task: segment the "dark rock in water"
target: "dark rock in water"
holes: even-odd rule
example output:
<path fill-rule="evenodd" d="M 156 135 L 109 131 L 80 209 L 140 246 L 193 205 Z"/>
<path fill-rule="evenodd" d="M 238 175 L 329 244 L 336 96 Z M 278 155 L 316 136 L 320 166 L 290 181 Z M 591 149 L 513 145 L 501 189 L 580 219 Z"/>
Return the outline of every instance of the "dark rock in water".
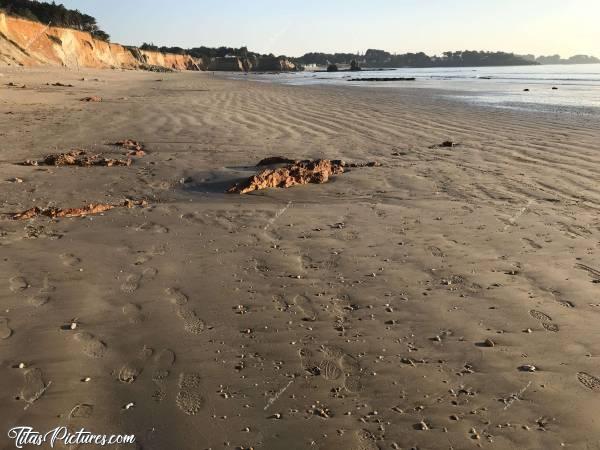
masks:
<path fill-rule="evenodd" d="M 531 90 L 527 88 L 526 89 L 525 87 L 524 92 L 528 92 Z"/>
<path fill-rule="evenodd" d="M 399 77 L 397 78 L 353 78 L 348 80 L 348 81 L 357 82 L 383 82 L 404 81 L 414 81 L 417 79 L 412 77 L 404 78 Z"/>
<path fill-rule="evenodd" d="M 357 61 L 353 59 L 350 65 L 350 71 L 360 71 L 362 70 Z"/>
<path fill-rule="evenodd" d="M 337 72 L 338 70 L 338 66 L 335 64 L 330 64 L 327 68 L 327 72 Z"/>
<path fill-rule="evenodd" d="M 558 90 L 558 87 L 552 87 L 552 90 Z"/>

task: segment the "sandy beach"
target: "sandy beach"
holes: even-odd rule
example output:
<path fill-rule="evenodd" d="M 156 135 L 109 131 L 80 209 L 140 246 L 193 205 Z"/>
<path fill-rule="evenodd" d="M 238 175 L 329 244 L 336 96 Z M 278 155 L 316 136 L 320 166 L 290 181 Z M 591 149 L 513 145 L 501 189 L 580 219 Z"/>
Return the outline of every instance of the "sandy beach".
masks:
<path fill-rule="evenodd" d="M 168 73 L 2 68 L 0 79 L 0 387 L 0 447 L 15 448 L 6 433 L 18 425 L 46 431 L 59 426 L 109 434 L 135 434 L 138 444 L 103 448 L 176 449 L 495 449 L 600 449 L 600 426 L 596 416 L 600 390 L 600 257 L 597 250 L 600 236 L 600 133 L 596 116 L 540 113 L 471 105 L 448 99 L 435 90 L 280 85 L 227 79 L 207 73 Z M 268 156 L 339 159 L 359 163 L 378 161 L 382 166 L 354 168 L 326 183 L 266 190 L 246 195 L 225 194 L 228 187 L 256 172 L 255 163 Z M 125 158 L 124 149 L 109 144 L 126 139 L 142 142 L 145 152 L 126 167 L 65 167 L 21 165 L 53 153 L 81 149 L 113 158 Z M 128 199 L 147 203 L 80 218 L 13 220 L 7 215 L 37 207 L 77 208 L 92 203 L 118 204 Z M 460 145 L 449 148 L 435 147 L 448 139 Z M 100 95 L 102 102 L 81 102 L 81 98 Z"/>

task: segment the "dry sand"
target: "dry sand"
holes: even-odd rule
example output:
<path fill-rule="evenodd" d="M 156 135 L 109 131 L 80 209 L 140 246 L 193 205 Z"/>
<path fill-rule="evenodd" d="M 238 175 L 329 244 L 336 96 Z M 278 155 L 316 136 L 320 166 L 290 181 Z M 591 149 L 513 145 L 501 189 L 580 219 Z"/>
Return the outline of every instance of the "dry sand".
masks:
<path fill-rule="evenodd" d="M 599 136 L 597 119 L 475 107 L 447 100 L 432 91 L 279 86 L 221 79 L 199 73 L 79 72 L 3 69 L 0 79 L 0 213 L 13 213 L 35 207 L 80 207 L 88 203 L 118 203 L 127 198 L 148 200 L 147 208 L 119 208 L 88 218 L 0 220 L 0 445 L 13 448 L 5 433 L 15 425 L 28 425 L 43 431 L 62 425 L 102 433 L 135 433 L 142 449 L 471 449 L 600 449 L 597 409 L 600 399 L 600 309 Z M 326 184 L 262 191 L 244 196 L 223 194 L 229 185 L 255 172 L 250 166 L 270 155 L 382 162 L 382 167 L 353 169 Z M 128 167 L 29 167 L 17 163 L 76 148 L 122 158 L 123 150 L 106 144 L 129 138 L 143 142 L 148 153 Z M 428 148 L 449 139 L 462 144 L 453 148 Z M 102 96 L 101 103 L 81 103 L 83 96 Z M 75 87 L 46 86 L 58 81 Z M 535 372 L 518 369 L 533 364 Z"/>

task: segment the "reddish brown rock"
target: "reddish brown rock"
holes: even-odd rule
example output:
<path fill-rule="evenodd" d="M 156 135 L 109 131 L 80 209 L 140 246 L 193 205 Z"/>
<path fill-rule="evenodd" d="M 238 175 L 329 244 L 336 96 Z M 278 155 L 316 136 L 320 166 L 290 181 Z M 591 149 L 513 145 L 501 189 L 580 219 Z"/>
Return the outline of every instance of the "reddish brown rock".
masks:
<path fill-rule="evenodd" d="M 81 101 L 88 102 L 102 102 L 102 97 L 98 96 L 90 96 L 88 97 L 82 98 Z"/>
<path fill-rule="evenodd" d="M 227 192 L 234 193 L 244 194 L 255 191 L 274 187 L 279 188 L 288 188 L 292 186 L 313 183 L 320 184 L 328 182 L 331 176 L 344 173 L 344 163 L 340 161 L 332 161 L 324 159 L 314 160 L 298 161 L 281 168 L 264 170 L 244 182 L 232 186 Z"/>
<path fill-rule="evenodd" d="M 141 157 L 145 155 L 145 150 L 143 144 L 137 141 L 130 139 L 124 139 L 126 140 L 115 142 L 113 145 L 121 147 L 129 151 L 128 156 L 132 156 Z"/>
<path fill-rule="evenodd" d="M 91 203 L 81 208 L 60 208 L 54 207 L 44 208 L 34 207 L 22 212 L 18 213 L 9 214 L 10 218 L 14 220 L 29 220 L 41 216 L 53 218 L 63 218 L 84 217 L 90 215 L 99 214 L 118 207 L 132 208 L 135 206 L 145 207 L 148 203 L 144 200 L 138 201 L 128 200 L 118 204 L 112 204 Z"/>
<path fill-rule="evenodd" d="M 16 213 L 11 216 L 13 220 L 28 220 L 40 216 L 46 216 L 52 218 L 56 218 L 81 217 L 94 214 L 98 214 L 114 208 L 116 206 L 105 204 L 93 204 L 93 203 L 81 208 L 47 208 L 43 209 L 38 207 L 35 207 L 20 213 Z"/>
<path fill-rule="evenodd" d="M 101 155 L 93 154 L 89 154 L 85 151 L 76 149 L 65 153 L 52 154 L 48 155 L 41 161 L 26 160 L 22 165 L 31 165 L 74 166 L 86 167 L 97 166 L 103 166 L 107 167 L 118 166 L 131 166 L 131 160 L 127 159 L 123 160 L 119 159 L 106 158 Z"/>

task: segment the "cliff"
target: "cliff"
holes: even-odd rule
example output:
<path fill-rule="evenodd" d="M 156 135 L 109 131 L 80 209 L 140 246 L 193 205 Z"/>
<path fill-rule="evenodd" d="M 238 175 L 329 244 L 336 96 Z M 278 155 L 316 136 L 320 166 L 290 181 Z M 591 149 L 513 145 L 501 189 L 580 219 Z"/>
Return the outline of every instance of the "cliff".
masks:
<path fill-rule="evenodd" d="M 253 70 L 258 71 L 296 71 L 297 69 L 296 65 L 287 59 L 270 56 L 264 56 L 257 59 L 254 65 Z"/>
<path fill-rule="evenodd" d="M 208 71 L 232 71 L 237 72 L 260 71 L 294 71 L 298 70 L 295 64 L 284 58 L 273 57 L 269 56 L 265 56 L 261 57 L 246 58 L 236 57 L 222 57 L 212 58 L 208 66 Z"/>
<path fill-rule="evenodd" d="M 135 69 L 153 66 L 177 70 L 203 70 L 202 60 L 196 59 L 188 55 L 166 54 L 150 51 L 145 51 L 132 47 L 127 47 L 95 39 L 88 33 L 66 28 L 49 27 L 41 23 L 13 17 L 0 12 L 0 65 L 41 66 L 41 65 L 64 66 L 71 68 L 85 67 L 90 68 L 118 68 Z"/>

